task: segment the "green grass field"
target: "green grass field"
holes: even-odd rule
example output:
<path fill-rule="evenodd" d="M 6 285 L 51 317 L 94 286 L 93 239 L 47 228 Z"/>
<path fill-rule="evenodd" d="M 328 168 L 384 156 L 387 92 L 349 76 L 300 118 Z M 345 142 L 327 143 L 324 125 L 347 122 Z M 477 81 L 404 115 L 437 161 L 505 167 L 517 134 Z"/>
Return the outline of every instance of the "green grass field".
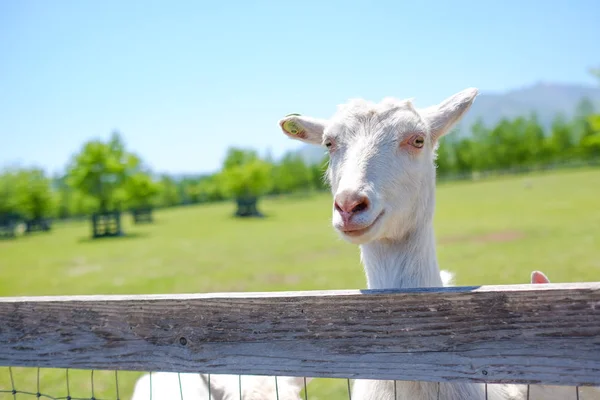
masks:
<path fill-rule="evenodd" d="M 0 296 L 35 295 L 182 293 L 225 291 L 264 291 L 365 288 L 365 282 L 357 248 L 338 239 L 330 225 L 330 195 L 319 195 L 314 197 L 265 200 L 260 205 L 269 218 L 261 220 L 237 220 L 231 217 L 233 204 L 185 207 L 157 212 L 154 225 L 132 226 L 127 215 L 125 229 L 129 237 L 93 241 L 89 239 L 90 226 L 86 223 L 57 224 L 52 232 L 0 242 Z M 544 270 L 553 282 L 600 281 L 600 169 L 557 172 L 501 178 L 480 182 L 443 183 L 438 186 L 435 222 L 440 266 L 455 273 L 458 285 L 527 283 L 532 269 Z M 346 382 L 341 380 L 316 380 L 308 387 L 310 399 L 347 399 Z M 66 396 L 65 371 L 41 370 L 40 391 L 56 397 Z M 114 372 L 96 372 L 94 376 L 94 393 L 96 398 L 116 398 Z M 74 371 L 70 375 L 71 396 L 91 398 L 90 372 Z M 17 389 L 36 393 L 36 371 L 15 368 L 13 372 Z M 137 373 L 119 373 L 120 398 L 129 398 Z M 11 389 L 8 368 L 0 370 L 0 389 Z M 0 399 L 13 399 L 12 394 L 0 394 Z M 24 399 L 36 397 L 20 395 Z"/>

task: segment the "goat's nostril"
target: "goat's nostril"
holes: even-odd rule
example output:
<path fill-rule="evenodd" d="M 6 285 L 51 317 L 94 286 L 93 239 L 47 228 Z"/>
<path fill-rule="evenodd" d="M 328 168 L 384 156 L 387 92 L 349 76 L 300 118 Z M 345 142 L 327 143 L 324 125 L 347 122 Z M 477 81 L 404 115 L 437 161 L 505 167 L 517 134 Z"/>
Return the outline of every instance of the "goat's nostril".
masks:
<path fill-rule="evenodd" d="M 334 202 L 334 206 L 335 210 L 341 214 L 348 215 L 356 214 L 364 211 L 369 208 L 369 201 L 366 196 L 355 193 L 346 194 L 344 193 L 336 198 Z"/>
<path fill-rule="evenodd" d="M 363 211 L 368 208 L 368 204 L 366 200 L 366 199 L 361 202 L 353 207 L 351 211 L 353 213 L 357 213 Z"/>

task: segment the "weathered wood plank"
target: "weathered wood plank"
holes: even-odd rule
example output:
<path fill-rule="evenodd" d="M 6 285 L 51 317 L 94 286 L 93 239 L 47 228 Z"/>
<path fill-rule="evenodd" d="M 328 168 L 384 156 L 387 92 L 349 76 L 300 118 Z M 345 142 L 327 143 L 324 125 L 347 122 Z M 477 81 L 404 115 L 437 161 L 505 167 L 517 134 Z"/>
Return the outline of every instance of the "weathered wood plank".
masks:
<path fill-rule="evenodd" d="M 0 365 L 69 368 L 282 375 L 440 381 L 473 381 L 585 385 L 600 385 L 600 283 L 492 286 L 372 291 L 331 291 L 173 295 L 40 297 L 0 298 Z"/>

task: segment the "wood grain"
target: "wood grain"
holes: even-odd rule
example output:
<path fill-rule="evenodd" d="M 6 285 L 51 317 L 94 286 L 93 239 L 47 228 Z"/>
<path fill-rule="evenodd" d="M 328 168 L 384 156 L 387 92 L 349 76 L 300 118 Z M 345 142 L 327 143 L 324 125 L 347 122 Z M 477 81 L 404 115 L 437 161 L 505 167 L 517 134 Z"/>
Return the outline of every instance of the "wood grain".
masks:
<path fill-rule="evenodd" d="M 275 375 L 441 381 L 507 382 L 570 385 L 600 385 L 600 283 L 463 287 L 399 290 L 195 294 L 189 295 L 37 297 L 0 298 L 0 365 L 12 366 Z"/>

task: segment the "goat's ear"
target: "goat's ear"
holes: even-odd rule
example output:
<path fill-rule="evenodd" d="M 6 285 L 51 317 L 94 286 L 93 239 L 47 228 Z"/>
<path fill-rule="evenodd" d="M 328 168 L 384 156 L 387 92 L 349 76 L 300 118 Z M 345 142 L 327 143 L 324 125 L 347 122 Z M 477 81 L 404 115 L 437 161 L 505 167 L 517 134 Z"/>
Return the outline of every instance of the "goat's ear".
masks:
<path fill-rule="evenodd" d="M 428 107 L 421 112 L 422 116 L 426 119 L 429 125 L 434 141 L 436 141 L 450 131 L 452 127 L 456 124 L 469 109 L 478 93 L 477 88 L 467 88 L 451 96 L 435 106 Z"/>
<path fill-rule="evenodd" d="M 285 135 L 293 139 L 299 140 L 307 143 L 321 145 L 323 133 L 328 121 L 320 119 L 303 116 L 296 114 L 291 114 L 280 120 L 279 125 Z"/>
<path fill-rule="evenodd" d="M 531 284 L 546 284 L 551 282 L 549 280 L 543 272 L 539 271 L 533 271 L 531 275 Z"/>

